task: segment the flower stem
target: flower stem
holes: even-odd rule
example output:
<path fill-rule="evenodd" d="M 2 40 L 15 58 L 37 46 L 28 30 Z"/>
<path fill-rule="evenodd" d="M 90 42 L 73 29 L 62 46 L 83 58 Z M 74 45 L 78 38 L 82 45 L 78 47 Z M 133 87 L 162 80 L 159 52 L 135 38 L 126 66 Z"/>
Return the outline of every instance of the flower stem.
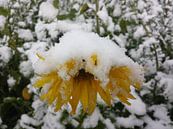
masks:
<path fill-rule="evenodd" d="M 95 13 L 96 17 L 96 31 L 99 35 L 100 33 L 99 20 L 99 18 L 97 14 L 97 13 L 99 10 L 99 0 L 95 0 L 96 10 L 96 15 Z"/>

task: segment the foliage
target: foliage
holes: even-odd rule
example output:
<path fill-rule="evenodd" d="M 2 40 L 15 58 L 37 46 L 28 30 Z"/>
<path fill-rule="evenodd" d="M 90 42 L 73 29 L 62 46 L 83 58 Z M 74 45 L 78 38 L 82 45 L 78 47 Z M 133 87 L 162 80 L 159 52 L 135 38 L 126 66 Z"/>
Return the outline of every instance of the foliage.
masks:
<path fill-rule="evenodd" d="M 23 128 L 30 129 L 67 128 L 92 128 L 96 129 L 109 128 L 113 127 L 119 129 L 148 129 L 156 127 L 170 129 L 173 127 L 173 90 L 172 86 L 173 82 L 173 28 L 173 7 L 173 0 L 148 0 L 144 2 L 143 0 L 82 0 L 53 0 L 51 3 L 57 12 L 56 16 L 53 20 L 47 21 L 40 13 L 40 5 L 47 0 L 14 0 L 8 2 L 8 7 L 0 6 L 0 16 L 6 16 L 6 23 L 3 29 L 0 28 L 0 48 L 5 46 L 9 48 L 10 55 L 9 60 L 4 60 L 6 59 L 0 51 L 0 121 L 0 127 L 11 129 L 12 128 L 18 129 Z M 100 36 L 107 37 L 126 50 L 126 54 L 145 67 L 145 81 L 140 92 L 136 93 L 146 108 L 142 108 L 137 102 L 137 106 L 145 113 L 138 113 L 137 109 L 131 110 L 117 100 L 112 107 L 108 107 L 99 101 L 94 115 L 90 116 L 83 114 L 81 110 L 76 116 L 71 116 L 65 109 L 57 113 L 53 112 L 51 108 L 48 108 L 44 102 L 39 101 L 36 91 L 32 88 L 33 74 L 31 55 L 35 50 L 47 50 L 52 46 L 59 42 L 59 38 L 66 32 L 74 29 L 82 29 L 89 31 L 97 32 Z M 32 97 L 27 101 L 22 94 L 23 89 L 28 87 Z M 13 85 L 9 84 L 11 77 L 16 81 Z M 22 36 L 21 30 L 28 33 Z M 94 119 L 96 125 L 91 124 Z M 125 124 L 121 120 L 126 121 Z"/>

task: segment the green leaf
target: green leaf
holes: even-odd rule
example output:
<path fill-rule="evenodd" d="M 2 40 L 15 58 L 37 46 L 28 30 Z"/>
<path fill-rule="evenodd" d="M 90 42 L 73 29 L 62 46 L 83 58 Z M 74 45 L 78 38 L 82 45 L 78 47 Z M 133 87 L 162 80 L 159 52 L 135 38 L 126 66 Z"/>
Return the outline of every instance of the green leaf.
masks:
<path fill-rule="evenodd" d="M 121 28 L 122 33 L 128 32 L 127 31 L 127 24 L 126 20 L 122 19 L 121 19 L 119 24 Z"/>
<path fill-rule="evenodd" d="M 21 100 L 22 99 L 18 99 L 14 97 L 7 97 L 6 99 L 5 97 L 3 103 L 0 103 L 0 115 L 2 119 L 4 124 L 8 125 L 8 128 L 11 129 L 16 125 L 16 123 L 23 113 L 24 114 L 25 114 L 31 111 L 32 111 L 31 104 L 30 102 L 26 102 Z"/>
<path fill-rule="evenodd" d="M 53 5 L 55 8 L 59 8 L 59 0 L 53 0 Z"/>
<path fill-rule="evenodd" d="M 2 7 L 0 7 L 0 15 L 7 16 L 10 14 L 10 10 L 8 9 L 6 9 Z"/>
<path fill-rule="evenodd" d="M 88 10 L 89 8 L 88 4 L 86 3 L 81 7 L 80 12 L 80 14 L 82 14 Z"/>
<path fill-rule="evenodd" d="M 72 9 L 68 14 L 58 15 L 57 18 L 59 20 L 71 19 L 71 20 L 76 17 L 76 12 L 78 12 L 74 9 Z"/>

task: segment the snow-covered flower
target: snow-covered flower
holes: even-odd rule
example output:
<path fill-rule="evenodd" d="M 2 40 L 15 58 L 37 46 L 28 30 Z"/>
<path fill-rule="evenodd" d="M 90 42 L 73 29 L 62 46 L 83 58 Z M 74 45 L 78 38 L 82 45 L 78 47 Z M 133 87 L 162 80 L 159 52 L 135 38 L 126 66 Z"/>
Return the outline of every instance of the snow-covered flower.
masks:
<path fill-rule="evenodd" d="M 99 37 L 97 34 L 89 32 L 77 31 L 67 32 L 60 40 L 60 43 L 51 48 L 51 49 L 42 55 L 38 55 L 39 59 L 34 65 L 35 71 L 39 76 L 34 85 L 37 89 L 42 87 L 41 99 L 45 100 L 50 104 L 55 104 L 55 111 L 59 110 L 62 106 L 66 104 L 70 104 L 72 109 L 72 113 L 75 113 L 77 107 L 80 102 L 83 107 L 83 111 L 90 114 L 93 112 L 96 106 L 97 96 L 99 94 L 106 104 L 111 105 L 111 104 L 116 96 L 121 101 L 129 105 L 128 99 L 132 99 L 136 98 L 130 93 L 130 87 L 132 84 L 135 88 L 139 89 L 143 79 L 143 73 L 141 67 L 137 63 L 133 62 L 130 58 L 125 55 L 124 50 L 118 47 L 115 43 L 108 39 Z"/>

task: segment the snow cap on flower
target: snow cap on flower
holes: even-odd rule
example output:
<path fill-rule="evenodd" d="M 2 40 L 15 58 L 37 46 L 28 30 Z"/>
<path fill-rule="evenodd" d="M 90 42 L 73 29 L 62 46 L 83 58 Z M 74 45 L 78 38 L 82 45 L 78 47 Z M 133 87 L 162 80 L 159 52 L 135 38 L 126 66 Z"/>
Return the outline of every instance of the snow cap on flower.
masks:
<path fill-rule="evenodd" d="M 48 90 L 43 92 L 41 98 L 47 101 L 49 104 L 56 103 L 56 110 L 58 110 L 65 104 L 70 104 L 72 108 L 72 113 L 75 113 L 78 104 L 81 102 L 84 112 L 91 113 L 94 111 L 96 104 L 97 92 L 105 102 L 109 105 L 111 105 L 113 99 L 117 96 L 123 103 L 130 104 L 127 99 L 135 99 L 130 93 L 130 87 L 132 84 L 135 88 L 139 89 L 143 79 L 143 72 L 141 67 L 137 63 L 133 62 L 130 58 L 125 55 L 124 50 L 118 47 L 115 43 L 108 39 L 100 37 L 96 34 L 91 32 L 86 32 L 77 30 L 75 31 L 67 32 L 60 40 L 60 44 L 57 44 L 48 51 L 42 55 L 38 55 L 39 59 L 34 65 L 35 72 L 41 76 L 39 78 L 34 85 L 39 88 L 45 89 L 45 87 L 48 87 Z"/>

